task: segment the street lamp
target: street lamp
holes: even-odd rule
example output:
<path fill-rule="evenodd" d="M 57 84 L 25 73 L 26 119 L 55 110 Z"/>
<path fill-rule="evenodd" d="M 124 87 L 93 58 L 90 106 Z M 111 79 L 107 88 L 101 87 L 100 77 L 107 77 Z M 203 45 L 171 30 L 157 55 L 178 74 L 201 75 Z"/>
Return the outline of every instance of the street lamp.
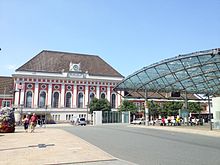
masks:
<path fill-rule="evenodd" d="M 86 106 L 87 108 L 87 114 L 86 119 L 87 117 L 87 125 L 88 123 L 88 110 L 89 104 L 88 101 Z"/>
<path fill-rule="evenodd" d="M 22 125 L 22 121 L 23 109 L 23 104 L 20 104 L 20 123 L 18 124 Z"/>
<path fill-rule="evenodd" d="M 48 105 L 46 105 L 45 108 L 45 117 L 44 122 L 46 128 L 46 121 L 47 123 L 46 116 Z"/>
<path fill-rule="evenodd" d="M 211 109 L 210 96 L 211 95 L 207 94 L 208 98 L 208 102 L 209 114 L 209 118 L 208 116 L 210 126 L 210 130 L 212 130 L 212 122 L 211 118 L 212 120 L 211 113 Z"/>

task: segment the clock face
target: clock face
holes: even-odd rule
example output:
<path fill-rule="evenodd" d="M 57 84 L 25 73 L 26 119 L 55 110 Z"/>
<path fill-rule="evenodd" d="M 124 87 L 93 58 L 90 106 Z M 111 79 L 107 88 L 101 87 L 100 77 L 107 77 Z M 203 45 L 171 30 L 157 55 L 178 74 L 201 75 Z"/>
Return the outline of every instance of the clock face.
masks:
<path fill-rule="evenodd" d="M 74 71 L 78 71 L 79 68 L 78 65 L 73 65 L 73 69 Z"/>

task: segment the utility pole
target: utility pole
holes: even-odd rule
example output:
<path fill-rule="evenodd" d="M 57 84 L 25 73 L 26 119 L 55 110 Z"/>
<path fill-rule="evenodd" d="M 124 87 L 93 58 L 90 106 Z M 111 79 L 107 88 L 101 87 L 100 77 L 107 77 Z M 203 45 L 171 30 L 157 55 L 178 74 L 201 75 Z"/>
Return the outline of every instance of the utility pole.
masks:
<path fill-rule="evenodd" d="M 212 123 L 211 110 L 211 106 L 210 99 L 210 95 L 208 93 L 208 103 L 209 111 L 209 115 L 208 119 L 209 117 L 210 130 L 212 130 Z"/>

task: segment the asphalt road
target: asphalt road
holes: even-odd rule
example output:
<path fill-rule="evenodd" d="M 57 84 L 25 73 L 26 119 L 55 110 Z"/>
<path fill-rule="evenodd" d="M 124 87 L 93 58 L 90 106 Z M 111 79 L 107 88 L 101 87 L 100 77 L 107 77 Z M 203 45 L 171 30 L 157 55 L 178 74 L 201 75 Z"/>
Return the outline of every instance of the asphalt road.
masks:
<path fill-rule="evenodd" d="M 218 138 L 199 135 L 179 133 L 167 131 L 163 131 L 144 128 L 134 127 L 129 127 L 125 125 L 105 125 L 101 126 L 77 126 L 61 128 L 78 136 L 83 139 L 107 152 L 117 158 L 138 164 L 143 165 L 208 165 L 220 165 L 220 139 Z"/>

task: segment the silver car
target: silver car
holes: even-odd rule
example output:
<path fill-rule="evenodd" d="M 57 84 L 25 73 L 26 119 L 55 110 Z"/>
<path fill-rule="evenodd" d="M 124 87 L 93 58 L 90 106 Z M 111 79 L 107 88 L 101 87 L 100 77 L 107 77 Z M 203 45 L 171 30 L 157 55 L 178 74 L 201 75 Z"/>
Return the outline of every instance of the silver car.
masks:
<path fill-rule="evenodd" d="M 78 118 L 76 122 L 77 125 L 82 125 L 80 126 L 84 125 L 85 127 L 86 123 L 86 119 L 84 118 Z"/>

